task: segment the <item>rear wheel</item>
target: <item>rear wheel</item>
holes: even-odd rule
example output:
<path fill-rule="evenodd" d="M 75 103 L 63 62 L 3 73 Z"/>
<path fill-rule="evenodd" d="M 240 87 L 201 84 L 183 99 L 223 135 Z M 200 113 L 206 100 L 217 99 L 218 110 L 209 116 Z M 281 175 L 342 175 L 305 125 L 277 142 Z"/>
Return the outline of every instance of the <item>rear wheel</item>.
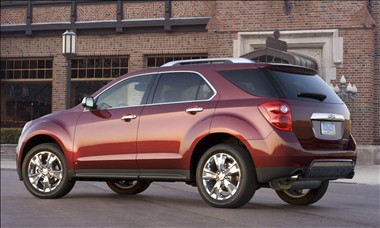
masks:
<path fill-rule="evenodd" d="M 323 197 L 327 190 L 328 189 L 329 181 L 327 180 L 328 181 L 323 181 L 319 187 L 315 189 L 296 189 L 292 190 L 276 191 L 277 195 L 285 202 L 292 205 L 309 205 L 314 203 L 318 201 Z"/>
<path fill-rule="evenodd" d="M 151 182 L 147 181 L 119 180 L 115 181 L 108 181 L 106 182 L 110 189 L 119 194 L 136 194 L 140 193 L 144 191 L 150 186 Z"/>
<path fill-rule="evenodd" d="M 224 208 L 236 208 L 245 205 L 253 196 L 257 187 L 254 169 L 251 158 L 248 153 L 244 148 L 235 145 L 227 144 L 221 144 L 212 147 L 206 151 L 199 161 L 196 174 L 196 179 L 198 190 L 205 201 L 212 206 Z"/>
<path fill-rule="evenodd" d="M 33 195 L 39 198 L 48 199 L 61 197 L 69 193 L 75 184 L 75 181 L 69 179 L 66 161 L 61 149 L 56 144 L 47 143 L 41 144 L 31 149 L 26 156 L 22 164 L 22 177 L 27 190 Z"/>

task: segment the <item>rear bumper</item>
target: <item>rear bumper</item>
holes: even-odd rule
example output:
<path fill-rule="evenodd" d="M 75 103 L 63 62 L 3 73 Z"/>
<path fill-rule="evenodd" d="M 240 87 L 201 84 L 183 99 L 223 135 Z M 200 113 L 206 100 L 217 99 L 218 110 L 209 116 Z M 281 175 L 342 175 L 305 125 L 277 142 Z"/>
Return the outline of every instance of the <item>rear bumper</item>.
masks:
<path fill-rule="evenodd" d="M 295 136 L 293 132 L 281 132 L 279 133 L 274 131 L 265 140 L 249 140 L 249 150 L 253 159 L 256 170 L 258 183 L 264 184 L 270 181 L 283 178 L 289 178 L 296 174 L 300 174 L 302 179 L 307 180 L 322 180 L 349 179 L 353 178 L 357 155 L 355 142 L 352 137 L 350 139 L 353 146 L 350 150 L 305 150 L 300 144 Z"/>
<path fill-rule="evenodd" d="M 352 179 L 354 175 L 355 171 L 355 165 L 353 161 L 348 159 L 330 159 L 326 160 L 315 160 L 310 167 L 304 167 L 285 167 L 263 168 L 257 168 L 256 170 L 257 176 L 259 183 L 266 183 L 273 180 L 280 179 L 290 179 L 294 176 L 297 176 L 297 179 L 308 180 L 324 180 L 347 179 Z"/>
<path fill-rule="evenodd" d="M 337 179 L 344 178 L 349 179 L 353 178 L 355 165 L 353 161 L 354 160 L 344 159 L 338 159 L 334 160 L 315 160 L 309 168 L 303 179 Z"/>

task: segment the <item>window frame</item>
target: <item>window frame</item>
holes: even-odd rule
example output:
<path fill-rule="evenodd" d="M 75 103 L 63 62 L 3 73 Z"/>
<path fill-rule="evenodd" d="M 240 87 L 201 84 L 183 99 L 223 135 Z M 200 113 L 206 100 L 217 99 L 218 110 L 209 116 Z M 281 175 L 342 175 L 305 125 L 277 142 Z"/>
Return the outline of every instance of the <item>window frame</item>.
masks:
<path fill-rule="evenodd" d="M 189 54 L 171 54 L 157 55 L 151 54 L 153 55 L 145 55 L 144 58 L 144 64 L 145 68 L 151 68 L 160 67 L 164 64 L 171 61 L 182 60 L 199 59 L 208 58 L 208 53 L 191 53 Z M 149 66 L 149 59 L 154 59 L 155 64 L 153 66 Z M 157 59 L 158 59 L 162 57 L 163 61 L 161 65 L 157 65 Z M 166 62 L 167 59 L 172 59 L 167 61 Z"/>
<path fill-rule="evenodd" d="M 158 72 L 157 78 L 155 81 L 153 89 L 150 94 L 146 105 L 149 106 L 155 105 L 172 104 L 186 103 L 199 102 L 206 102 L 211 100 L 217 95 L 217 91 L 214 87 L 201 73 L 194 71 L 183 70 L 181 71 L 164 71 Z M 208 99 L 196 100 L 180 101 L 166 102 L 154 103 L 153 100 L 155 94 L 158 87 L 158 84 L 160 80 L 162 74 L 166 74 L 169 73 L 192 73 L 197 75 L 201 77 L 204 81 L 210 88 L 213 93 L 213 95 L 209 98 Z"/>
<path fill-rule="evenodd" d="M 209 82 L 209 80 L 199 72 L 187 70 L 181 70 L 179 71 L 167 71 L 153 72 L 135 75 L 128 77 L 128 76 L 125 78 L 111 85 L 107 88 L 106 88 L 94 97 L 95 103 L 96 105 L 97 99 L 97 98 L 105 92 L 107 91 L 117 84 L 129 79 L 136 77 L 148 75 L 152 75 L 153 79 L 147 89 L 148 93 L 147 95 L 147 99 L 139 105 L 130 106 L 126 106 L 122 108 L 145 106 L 161 105 L 168 104 L 190 103 L 195 102 L 206 102 L 212 100 L 218 93 L 214 86 Z M 209 99 L 199 100 L 181 101 L 162 103 L 153 103 L 153 97 L 156 91 L 157 87 L 161 74 L 165 74 L 163 73 L 193 73 L 199 75 L 211 89 L 213 93 L 213 94 Z M 89 110 L 91 109 L 85 108 L 84 108 L 83 112 L 94 111 L 100 111 L 99 109 Z M 106 109 L 107 110 L 118 109 L 123 107 L 116 107 L 118 108 L 114 108 Z"/>
<path fill-rule="evenodd" d="M 72 74 L 71 80 L 75 81 L 78 80 L 112 80 L 128 73 L 129 71 L 129 66 L 130 60 L 129 56 L 79 56 L 73 59 L 72 58 L 71 76 Z M 115 77 L 113 77 L 112 73 L 115 69 L 120 73 Z M 122 62 L 126 60 L 128 65 L 122 67 Z M 101 71 L 101 77 L 96 77 L 97 71 Z M 99 59 L 101 63 L 101 65 L 99 68 L 96 64 Z M 118 60 L 118 66 L 114 65 L 114 60 Z M 105 77 L 106 72 L 110 73 L 110 76 Z M 106 63 L 105 60 L 110 61 L 108 66 Z M 93 75 L 88 74 L 93 70 Z M 79 74 L 83 71 L 84 75 Z"/>
<path fill-rule="evenodd" d="M 94 103 L 96 104 L 100 96 L 108 91 L 121 83 L 126 82 L 124 81 L 129 80 L 138 77 L 151 75 L 152 76 L 152 80 L 149 83 L 146 90 L 146 95 L 145 93 L 142 99 L 141 104 L 137 105 L 123 106 L 107 108 L 108 109 L 93 109 L 91 110 L 87 108 L 86 108 L 82 111 L 93 111 L 110 110 L 123 108 L 136 107 L 142 106 L 146 105 L 149 97 L 152 91 L 153 86 L 155 85 L 155 81 L 157 80 L 157 73 L 153 72 L 154 73 L 149 73 L 136 75 L 128 77 L 125 78 L 113 84 L 106 88 L 94 97 Z"/>
<path fill-rule="evenodd" d="M 5 58 L 0 61 L 4 64 L 5 68 L 1 68 L 1 72 L 4 73 L 4 79 L 2 76 L 0 79 L 2 81 L 16 81 L 14 82 L 23 81 L 52 81 L 54 76 L 53 66 L 54 64 L 54 59 L 51 57 L 33 57 L 29 58 Z M 29 66 L 25 67 L 23 64 L 27 62 Z M 42 62 L 44 66 L 40 68 L 39 66 Z M 24 73 L 27 73 L 27 77 L 24 77 Z M 41 72 L 43 75 L 41 78 L 39 75 Z M 21 65 L 18 66 L 20 67 L 16 67 L 16 63 Z M 10 63 L 13 67 L 8 67 Z M 14 74 L 16 73 L 20 74 L 17 76 Z M 6 77 L 10 75 L 12 77 Z M 31 75 L 34 74 L 34 77 Z"/>

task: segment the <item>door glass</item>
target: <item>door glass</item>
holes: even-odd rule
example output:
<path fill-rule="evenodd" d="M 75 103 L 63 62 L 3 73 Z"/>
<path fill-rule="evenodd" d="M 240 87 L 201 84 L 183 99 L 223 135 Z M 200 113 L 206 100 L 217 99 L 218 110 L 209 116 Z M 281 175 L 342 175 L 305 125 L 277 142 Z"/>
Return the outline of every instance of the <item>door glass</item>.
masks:
<path fill-rule="evenodd" d="M 174 73 L 166 73 L 161 75 L 153 100 L 153 103 L 165 103 L 183 101 L 206 100 L 212 97 L 214 93 L 210 86 L 208 85 L 202 77 L 198 75 L 193 73 L 183 72 L 178 72 Z"/>
<path fill-rule="evenodd" d="M 143 76 L 139 76 L 128 79 L 118 83 L 110 88 L 99 96 L 96 101 L 97 109 L 102 110 L 106 109 L 123 107 L 140 105 L 146 102 L 146 92 L 149 86 L 151 81 L 152 81 L 153 75 L 145 75 Z"/>

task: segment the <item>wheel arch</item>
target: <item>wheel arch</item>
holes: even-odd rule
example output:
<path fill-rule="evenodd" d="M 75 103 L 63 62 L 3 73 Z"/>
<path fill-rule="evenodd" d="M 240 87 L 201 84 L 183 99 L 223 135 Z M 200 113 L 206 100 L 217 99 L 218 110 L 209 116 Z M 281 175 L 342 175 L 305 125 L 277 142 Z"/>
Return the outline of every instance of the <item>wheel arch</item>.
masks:
<path fill-rule="evenodd" d="M 21 173 L 21 170 L 22 164 L 28 152 L 29 151 L 36 146 L 45 143 L 51 143 L 56 145 L 60 148 L 63 155 L 67 160 L 67 154 L 66 156 L 65 151 L 63 148 L 60 141 L 49 135 L 45 134 L 39 134 L 30 138 L 25 144 L 20 152 L 20 157 L 18 160 L 19 163 L 18 168 L 18 173 L 22 174 Z M 19 175 L 20 180 L 22 180 L 22 177 L 23 176 Z M 68 167 L 70 167 L 69 163 L 67 163 Z"/>
<path fill-rule="evenodd" d="M 195 147 L 192 154 L 190 166 L 190 176 L 193 184 L 194 181 L 195 183 L 197 165 L 201 157 L 204 153 L 206 151 L 213 146 L 217 145 L 218 144 L 231 144 L 240 146 L 244 148 L 247 152 L 249 156 L 254 167 L 255 168 L 254 160 L 252 156 L 247 147 L 247 144 L 243 142 L 244 141 L 235 136 L 227 133 L 214 133 L 206 136 L 199 141 Z M 255 178 L 257 179 L 257 177 L 255 174 Z"/>

